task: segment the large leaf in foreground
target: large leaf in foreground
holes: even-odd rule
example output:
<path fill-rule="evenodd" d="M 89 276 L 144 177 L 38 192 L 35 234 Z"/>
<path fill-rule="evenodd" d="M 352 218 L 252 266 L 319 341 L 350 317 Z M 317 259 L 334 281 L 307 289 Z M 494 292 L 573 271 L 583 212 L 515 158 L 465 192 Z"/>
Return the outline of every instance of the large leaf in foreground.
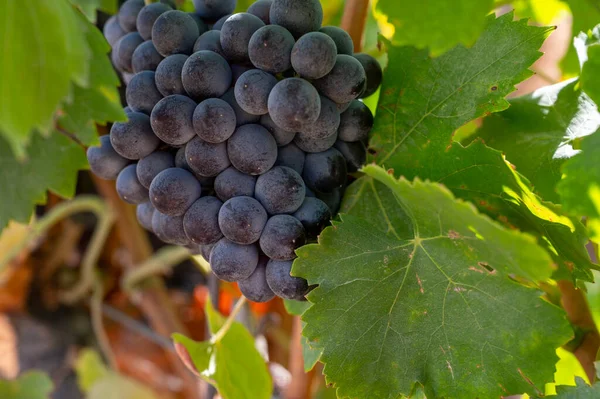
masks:
<path fill-rule="evenodd" d="M 515 165 L 518 171 L 529 179 L 537 192 L 546 200 L 557 203 L 560 199 L 554 188 L 561 177 L 560 167 L 566 159 L 571 158 L 579 151 L 573 148 L 577 140 L 595 132 L 600 126 L 600 114 L 596 105 L 578 86 L 577 79 L 542 88 L 531 94 L 511 100 L 511 107 L 506 111 L 492 115 L 484 119 L 483 125 L 478 134 L 490 146 L 504 152 L 508 161 Z"/>
<path fill-rule="evenodd" d="M 368 219 L 347 215 L 322 233 L 319 244 L 305 246 L 300 251 L 292 272 L 319 286 L 307 296 L 312 305 L 303 315 L 306 326 L 303 332 L 311 342 L 323 349 L 322 357 L 328 382 L 335 384 L 341 397 L 396 398 L 410 393 L 414 384 L 422 383 L 429 398 L 489 398 L 524 392 L 536 393 L 543 390 L 544 383 L 552 380 L 556 359 L 555 349 L 570 337 L 570 331 L 561 311 L 540 298 L 540 291 L 517 283 L 511 276 L 533 280 L 546 280 L 552 272 L 552 261 L 531 236 L 506 229 L 477 213 L 470 204 L 455 200 L 447 190 L 438 184 L 397 180 L 379 167 L 367 166 L 363 171 L 374 180 L 355 204 L 358 214 L 371 215 Z"/>
<path fill-rule="evenodd" d="M 600 104 L 600 82 L 597 77 L 600 73 L 600 24 L 588 33 L 580 33 L 575 39 L 575 44 L 581 63 L 583 64 L 580 78 L 582 89 L 594 100 L 596 104 Z"/>

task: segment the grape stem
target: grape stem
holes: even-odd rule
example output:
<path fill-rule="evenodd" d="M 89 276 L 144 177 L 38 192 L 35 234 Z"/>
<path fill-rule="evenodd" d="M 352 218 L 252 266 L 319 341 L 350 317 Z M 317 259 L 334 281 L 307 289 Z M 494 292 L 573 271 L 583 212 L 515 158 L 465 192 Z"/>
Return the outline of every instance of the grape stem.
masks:
<path fill-rule="evenodd" d="M 369 6 L 369 0 L 348 0 L 345 5 L 341 23 L 341 27 L 349 33 L 354 43 L 354 52 L 360 52 L 362 48 L 362 40 L 367 18 Z"/>
<path fill-rule="evenodd" d="M 235 320 L 236 317 L 243 308 L 247 301 L 247 300 L 243 295 L 237 302 L 235 306 L 228 317 L 225 322 L 219 330 L 211 337 L 210 341 L 212 344 L 216 344 L 220 342 L 226 334 Z"/>
<path fill-rule="evenodd" d="M 169 246 L 161 249 L 153 256 L 141 264 L 125 274 L 121 283 L 122 289 L 127 292 L 133 290 L 136 286 L 149 278 L 169 271 L 175 266 L 190 257 L 190 253 L 187 248 L 178 246 Z"/>

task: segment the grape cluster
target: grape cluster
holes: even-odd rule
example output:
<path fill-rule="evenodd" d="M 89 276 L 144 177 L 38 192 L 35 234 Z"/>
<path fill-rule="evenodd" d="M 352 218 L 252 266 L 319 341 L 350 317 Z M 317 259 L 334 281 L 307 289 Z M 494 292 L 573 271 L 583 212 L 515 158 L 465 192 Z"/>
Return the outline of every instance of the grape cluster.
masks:
<path fill-rule="evenodd" d="M 366 159 L 366 147 L 374 115 L 359 99 L 372 95 L 381 83 L 382 71 L 376 60 L 367 54 L 353 54 L 353 40 L 344 30 L 331 26 L 321 27 L 323 12 L 319 0 L 258 0 L 244 13 L 232 14 L 236 0 L 194 0 L 195 14 L 176 10 L 173 0 L 165 0 L 145 5 L 143 0 L 127 0 L 104 27 L 104 35 L 112 47 L 112 62 L 126 82 L 127 122 L 113 124 L 109 136 L 101 137 L 101 145 L 87 150 L 92 171 L 103 179 L 116 179 L 116 188 L 122 200 L 137 205 L 138 222 L 166 243 L 187 246 L 198 251 L 210 262 L 212 270 L 221 280 L 237 282 L 244 296 L 260 303 L 276 296 L 301 300 L 310 288 L 305 280 L 289 275 L 297 248 L 315 239 L 337 212 L 349 173 L 357 170 Z"/>

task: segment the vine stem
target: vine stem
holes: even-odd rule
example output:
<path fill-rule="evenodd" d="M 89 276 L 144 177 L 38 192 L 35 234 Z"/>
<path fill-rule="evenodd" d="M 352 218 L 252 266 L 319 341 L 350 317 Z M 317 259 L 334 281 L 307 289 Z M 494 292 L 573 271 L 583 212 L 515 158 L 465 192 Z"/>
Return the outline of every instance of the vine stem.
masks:
<path fill-rule="evenodd" d="M 118 370 L 118 364 L 115 356 L 112 350 L 109 339 L 104 328 L 102 317 L 103 317 L 102 311 L 104 291 L 100 276 L 95 276 L 94 289 L 90 302 L 91 321 L 93 330 L 99 345 L 108 363 L 113 370 Z"/>
<path fill-rule="evenodd" d="M 228 317 L 225 322 L 219 330 L 211 337 L 210 341 L 212 344 L 216 344 L 220 342 L 226 334 L 235 320 L 236 317 L 243 308 L 247 301 L 247 300 L 243 295 L 237 302 L 235 306 Z"/>
<path fill-rule="evenodd" d="M 176 265 L 189 258 L 190 254 L 189 250 L 185 247 L 173 246 L 169 246 L 161 249 L 153 256 L 141 264 L 125 274 L 122 280 L 122 287 L 124 291 L 131 291 L 136 286 L 149 278 L 166 272 L 170 270 Z"/>
<path fill-rule="evenodd" d="M 345 5 L 345 6 L 341 22 L 341 27 L 349 33 L 354 43 L 354 52 L 360 52 L 362 48 L 362 40 L 367 18 L 369 6 L 369 0 L 348 0 Z"/>

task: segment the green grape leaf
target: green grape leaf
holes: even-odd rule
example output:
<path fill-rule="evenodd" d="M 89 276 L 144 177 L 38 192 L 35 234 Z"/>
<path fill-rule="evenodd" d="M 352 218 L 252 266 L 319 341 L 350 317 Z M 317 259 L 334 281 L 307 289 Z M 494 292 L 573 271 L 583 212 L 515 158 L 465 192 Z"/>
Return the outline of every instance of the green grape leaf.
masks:
<path fill-rule="evenodd" d="M 600 158 L 600 130 L 597 132 L 581 141 L 582 152 L 577 155 L 565 163 L 562 170 L 563 174 L 563 179 L 558 184 L 557 189 L 562 199 L 562 204 L 567 211 L 575 215 L 588 217 L 587 226 L 590 233 L 590 238 L 600 244 L 600 164 L 598 161 Z"/>
<path fill-rule="evenodd" d="M 50 395 L 53 390 L 53 384 L 51 379 L 44 373 L 36 371 L 31 371 L 23 374 L 16 380 L 8 380 L 0 379 L 0 397 L 3 399 L 49 399 Z"/>
<path fill-rule="evenodd" d="M 187 364 L 197 374 L 215 386 L 223 399 L 270 399 L 272 391 L 272 381 L 265 362 L 255 347 L 253 338 L 246 328 L 240 323 L 234 322 L 219 342 L 208 341 L 196 342 L 180 334 L 174 334 L 173 339 L 179 347 L 178 352 L 184 361 L 190 360 L 192 364 Z M 225 320 L 208 302 L 206 309 L 210 328 L 214 335 L 222 327 Z M 182 355 L 182 347 L 186 349 Z"/>
<path fill-rule="evenodd" d="M 75 362 L 75 370 L 77 375 L 78 385 L 84 393 L 88 393 L 96 382 L 104 378 L 109 374 L 109 371 L 103 362 L 99 354 L 94 349 L 85 348 L 79 353 Z"/>
<path fill-rule="evenodd" d="M 91 52 L 81 31 L 81 22 L 75 9 L 66 0 L 25 0 L 21 1 L 0 1 L 0 15 L 3 19 L 0 31 L 0 43 L 3 43 L 3 59 L 0 65 L 0 133 L 20 159 L 25 156 L 25 146 L 31 138 L 35 129 L 45 134 L 52 129 L 54 112 L 59 108 L 60 104 L 71 92 L 72 83 L 85 87 L 88 83 Z"/>
<path fill-rule="evenodd" d="M 488 146 L 503 151 L 508 161 L 515 165 L 518 171 L 529 179 L 536 191 L 542 198 L 556 203 L 561 200 L 555 190 L 555 186 L 561 178 L 560 168 L 566 159 L 570 158 L 579 152 L 573 146 L 583 137 L 594 133 L 600 126 L 600 114 L 596 105 L 578 86 L 578 81 L 575 79 L 561 83 L 544 87 L 528 95 L 516 98 L 510 101 L 511 107 L 506 111 L 492 115 L 484 119 L 483 125 L 478 134 Z"/>
<path fill-rule="evenodd" d="M 588 385 L 583 379 L 578 377 L 576 380 L 576 386 L 557 386 L 557 396 L 551 396 L 551 398 L 558 399 L 596 399 L 600 397 L 600 383 L 597 383 L 592 386 Z"/>
<path fill-rule="evenodd" d="M 582 32 L 576 37 L 574 42 L 582 65 L 580 80 L 582 88 L 592 99 L 596 104 L 600 104 L 600 84 L 597 77 L 600 73 L 600 24 L 587 34 Z"/>
<path fill-rule="evenodd" d="M 493 0 L 460 0 L 449 2 L 445 0 L 428 0 L 424 2 L 409 2 L 393 0 L 377 0 L 376 5 L 376 10 L 387 17 L 387 22 L 394 26 L 393 43 L 400 45 L 410 45 L 420 48 L 428 47 L 434 54 L 439 54 L 453 47 L 457 44 L 469 45 L 473 44 L 485 26 L 485 17 L 493 8 Z"/>
<path fill-rule="evenodd" d="M 399 181 L 382 168 L 371 165 L 362 169 L 370 183 L 364 185 L 363 194 L 356 198 L 355 209 L 320 235 L 319 244 L 307 245 L 299 250 L 292 272 L 319 286 L 307 295 L 312 305 L 301 317 L 307 324 L 303 333 L 314 344 L 323 349 L 321 359 L 328 382 L 337 386 L 339 397 L 396 398 L 400 395 L 409 395 L 416 384 L 422 384 L 428 397 L 461 398 L 485 397 L 490 398 L 526 392 L 533 394 L 543 392 L 544 383 L 552 379 L 557 358 L 555 349 L 573 336 L 562 311 L 542 299 L 533 281 L 543 281 L 550 277 L 553 267 L 549 256 L 530 235 L 507 229 L 479 214 L 471 204 L 454 199 L 449 191 L 437 183 Z M 529 279 L 528 286 L 518 283 Z"/>
<path fill-rule="evenodd" d="M 580 32 L 586 32 L 596 26 L 600 20 L 600 7 L 596 1 L 584 0 L 566 0 L 571 10 L 573 18 L 573 22 L 572 31 L 576 34 Z M 570 45 L 568 52 L 560 64 L 564 74 L 571 77 L 576 76 L 580 73 L 581 60 L 578 61 L 578 53 L 574 47 Z"/>
<path fill-rule="evenodd" d="M 284 306 L 287 312 L 292 315 L 299 316 L 303 314 L 306 309 L 310 306 L 308 302 L 304 301 L 298 301 L 294 300 L 284 299 Z"/>
<path fill-rule="evenodd" d="M 39 134 L 35 134 L 28 149 L 28 154 L 25 160 L 17 159 L 4 139 L 0 137 L 0 164 L 2 168 L 0 175 L 0 187 L 3 187 L 3 197 L 0 209 L 0 229 L 7 225 L 9 220 L 27 223 L 31 216 L 35 205 L 45 203 L 47 189 L 62 197 L 69 198 L 74 195 L 77 178 L 77 171 L 87 167 L 87 161 L 84 150 L 70 139 L 57 132 L 52 132 L 49 138 L 43 138 Z"/>
<path fill-rule="evenodd" d="M 71 3 L 78 8 L 79 8 L 89 21 L 96 24 L 96 14 L 97 10 L 100 10 L 110 14 L 115 14 L 118 10 L 118 4 L 117 0 L 70 0 Z"/>

